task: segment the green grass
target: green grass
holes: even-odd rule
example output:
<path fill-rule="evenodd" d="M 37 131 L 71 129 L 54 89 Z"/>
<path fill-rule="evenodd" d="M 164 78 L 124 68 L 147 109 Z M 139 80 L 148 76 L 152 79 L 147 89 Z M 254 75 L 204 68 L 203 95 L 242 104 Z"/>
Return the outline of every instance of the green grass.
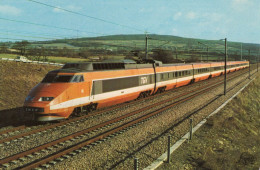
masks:
<path fill-rule="evenodd" d="M 48 62 L 61 63 L 76 62 L 87 62 L 90 60 L 86 59 L 74 58 L 62 57 L 48 56 L 47 59 L 48 57 Z M 15 59 L 20 55 L 14 54 L 0 54 L 0 58 L 8 58 Z"/>
<path fill-rule="evenodd" d="M 48 62 L 62 63 L 75 62 L 87 62 L 90 60 L 86 59 L 74 58 L 60 57 L 59 57 L 52 56 L 48 57 Z"/>
<path fill-rule="evenodd" d="M 191 142 L 185 144 L 174 152 L 172 159 L 170 164 L 165 164 L 157 169 L 160 169 L 202 169 L 259 169 L 260 165 L 260 149 L 259 145 L 260 141 L 260 134 L 259 130 L 260 118 L 260 74 L 259 72 L 257 78 L 244 90 L 236 97 L 216 115 L 208 119 L 206 124 L 199 130 L 195 134 Z"/>
<path fill-rule="evenodd" d="M 0 58 L 10 58 L 15 59 L 19 56 L 16 54 L 0 54 Z"/>
<path fill-rule="evenodd" d="M 38 43 L 40 44 L 36 43 L 38 44 L 32 44 L 32 46 L 42 46 L 47 48 L 50 47 L 57 47 L 55 48 L 61 49 L 65 47 L 67 48 L 78 49 L 80 48 L 78 47 L 76 47 L 72 45 L 70 45 L 66 43 L 56 43 L 44 44 Z"/>

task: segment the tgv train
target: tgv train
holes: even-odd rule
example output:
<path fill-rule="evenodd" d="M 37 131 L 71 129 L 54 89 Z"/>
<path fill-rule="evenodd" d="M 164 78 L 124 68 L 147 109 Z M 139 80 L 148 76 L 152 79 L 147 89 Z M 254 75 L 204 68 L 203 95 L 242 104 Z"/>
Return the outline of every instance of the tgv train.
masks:
<path fill-rule="evenodd" d="M 163 64 L 160 62 L 155 62 L 148 64 L 104 63 L 70 63 L 66 64 L 60 69 L 49 72 L 42 81 L 31 90 L 24 103 L 24 108 L 27 113 L 34 115 L 34 119 L 38 121 L 50 121 L 54 120 L 65 119 L 72 115 L 76 115 L 85 112 L 89 112 L 96 109 L 148 96 L 149 95 L 192 83 L 207 79 L 213 77 L 219 76 L 224 73 L 224 62 L 199 63 L 181 64 Z M 249 66 L 249 61 L 233 61 L 231 62 L 227 62 L 227 73 L 239 70 Z"/>

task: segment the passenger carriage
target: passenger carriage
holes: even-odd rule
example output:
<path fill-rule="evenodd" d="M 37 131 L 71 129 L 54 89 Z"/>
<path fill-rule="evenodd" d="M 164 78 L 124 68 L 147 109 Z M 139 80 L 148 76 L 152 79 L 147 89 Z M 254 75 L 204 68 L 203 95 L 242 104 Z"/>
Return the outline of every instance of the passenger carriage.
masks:
<path fill-rule="evenodd" d="M 224 62 L 201 63 L 179 64 L 163 64 L 159 62 L 153 62 L 155 63 L 143 64 L 107 63 L 68 63 L 63 68 L 49 72 L 41 82 L 31 90 L 25 101 L 24 106 L 25 111 L 35 116 L 34 120 L 43 121 L 48 121 L 68 118 L 71 114 L 79 115 L 83 112 L 89 112 L 99 108 L 105 107 L 144 97 L 170 89 L 186 85 L 190 83 L 199 81 L 218 76 L 224 73 Z M 227 70 L 232 72 L 249 66 L 247 61 L 238 61 L 236 62 L 227 62 Z"/>

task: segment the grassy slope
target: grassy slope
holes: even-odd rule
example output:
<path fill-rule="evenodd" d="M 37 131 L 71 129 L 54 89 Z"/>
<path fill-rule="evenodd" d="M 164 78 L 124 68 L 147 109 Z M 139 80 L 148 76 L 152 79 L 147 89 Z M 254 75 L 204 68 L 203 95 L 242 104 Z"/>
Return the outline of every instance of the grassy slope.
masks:
<path fill-rule="evenodd" d="M 8 109 L 13 108 L 20 107 L 22 106 L 25 99 L 31 88 L 41 81 L 48 71 L 53 70 L 58 68 L 60 67 L 43 65 L 30 64 L 17 62 L 13 62 L 1 61 L 0 59 L 0 110 Z"/>
<path fill-rule="evenodd" d="M 14 54 L 0 54 L 0 58 L 9 58 L 16 59 L 18 55 Z"/>
<path fill-rule="evenodd" d="M 258 169 L 260 166 L 260 146 L 259 148 L 260 140 L 260 77 L 258 72 L 258 78 L 251 83 L 246 89 L 227 105 L 221 112 L 209 119 L 209 121 L 197 132 L 195 134 L 192 142 L 186 143 L 173 154 L 173 158 L 170 165 L 165 164 L 158 169 Z"/>

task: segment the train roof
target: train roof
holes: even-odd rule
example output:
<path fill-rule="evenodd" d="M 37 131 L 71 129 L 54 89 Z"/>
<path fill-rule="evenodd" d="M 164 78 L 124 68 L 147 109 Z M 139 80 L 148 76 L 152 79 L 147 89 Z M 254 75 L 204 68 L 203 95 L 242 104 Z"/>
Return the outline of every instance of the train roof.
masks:
<path fill-rule="evenodd" d="M 125 62 L 119 63 L 114 63 L 110 62 L 104 63 L 97 63 L 91 62 L 89 63 L 67 63 L 60 69 L 52 71 L 52 72 L 71 73 L 87 72 L 100 71 L 107 71 L 111 70 L 111 71 L 115 70 L 134 69 L 149 68 L 153 68 L 153 63 L 144 64 L 128 63 L 123 63 Z M 166 67 L 175 66 L 194 65 L 204 65 L 213 64 L 211 63 L 186 63 L 166 64 L 162 64 L 161 62 L 155 61 L 154 62 L 157 68 L 158 67 Z M 223 63 L 221 62 L 213 62 L 216 63 Z"/>

